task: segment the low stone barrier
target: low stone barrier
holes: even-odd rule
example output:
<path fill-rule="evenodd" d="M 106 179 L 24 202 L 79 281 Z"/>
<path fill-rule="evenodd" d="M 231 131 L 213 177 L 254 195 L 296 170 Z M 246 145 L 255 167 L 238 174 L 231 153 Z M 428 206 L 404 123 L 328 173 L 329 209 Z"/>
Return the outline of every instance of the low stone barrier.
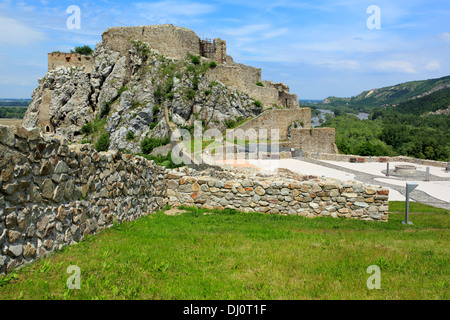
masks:
<path fill-rule="evenodd" d="M 318 178 L 305 181 L 284 177 L 281 173 L 270 176 L 247 175 L 243 174 L 234 176 L 214 177 L 209 174 L 187 171 L 183 168 L 168 172 L 167 194 L 169 205 L 174 206 L 184 205 L 212 209 L 234 209 L 245 212 L 259 212 L 275 214 L 299 215 L 309 217 L 325 216 L 353 218 L 367 220 L 388 221 L 388 189 L 378 186 L 369 186 L 353 181 L 345 182 L 333 179 Z"/>
<path fill-rule="evenodd" d="M 109 227 L 115 222 L 131 221 L 162 208 L 166 200 L 165 194 L 166 172 L 164 168 L 157 166 L 141 157 L 129 158 L 119 152 L 98 152 L 89 145 L 68 145 L 66 140 L 50 135 L 40 136 L 38 129 L 28 130 L 21 127 L 0 126 L 0 275 L 10 271 L 14 268 L 31 262 L 65 246 L 81 241 L 87 235 Z"/>

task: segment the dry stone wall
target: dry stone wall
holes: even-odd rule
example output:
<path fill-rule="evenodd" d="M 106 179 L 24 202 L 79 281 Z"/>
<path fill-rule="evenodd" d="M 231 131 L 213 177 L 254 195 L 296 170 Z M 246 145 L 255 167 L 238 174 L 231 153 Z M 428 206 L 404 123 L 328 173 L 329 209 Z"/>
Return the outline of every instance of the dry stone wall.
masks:
<path fill-rule="evenodd" d="M 305 152 L 309 152 L 333 154 L 337 154 L 338 150 L 335 141 L 335 128 L 312 128 L 308 129 L 302 128 L 292 129 L 291 140 L 291 145 L 294 149 L 301 150 Z"/>
<path fill-rule="evenodd" d="M 63 247 L 80 241 L 87 235 L 121 222 L 134 220 L 159 209 L 165 205 L 165 193 L 166 173 L 164 169 L 141 157 L 128 158 L 119 152 L 98 152 L 89 145 L 68 145 L 66 140 L 52 135 L 41 136 L 38 129 L 27 130 L 21 127 L 0 126 L 0 274 L 9 272 L 14 268 L 33 261 Z"/>
<path fill-rule="evenodd" d="M 38 128 L 28 129 L 21 127 L 0 126 L 0 274 L 5 274 L 17 267 L 25 265 L 64 247 L 81 241 L 88 235 L 121 222 L 134 220 L 158 210 L 166 205 L 177 206 L 181 205 L 223 209 L 228 208 L 246 212 L 299 215 L 308 217 L 327 216 L 383 221 L 388 220 L 388 189 L 350 181 L 346 182 L 330 179 L 258 171 L 250 173 L 230 170 L 223 171 L 210 169 L 200 172 L 190 168 L 168 170 L 138 156 L 124 155 L 117 151 L 97 152 L 92 145 L 68 145 L 67 140 L 53 134 L 41 135 Z"/>
<path fill-rule="evenodd" d="M 212 209 L 234 209 L 245 212 L 258 212 L 274 214 L 298 215 L 308 217 L 326 216 L 352 218 L 366 220 L 388 221 L 388 198 L 389 190 L 379 186 L 370 186 L 354 181 L 341 181 L 333 179 L 302 177 L 297 176 L 290 178 L 282 174 L 256 174 L 224 172 L 194 172 L 183 169 L 179 169 L 168 172 L 167 195 L 169 205 L 174 206 L 184 205 Z"/>

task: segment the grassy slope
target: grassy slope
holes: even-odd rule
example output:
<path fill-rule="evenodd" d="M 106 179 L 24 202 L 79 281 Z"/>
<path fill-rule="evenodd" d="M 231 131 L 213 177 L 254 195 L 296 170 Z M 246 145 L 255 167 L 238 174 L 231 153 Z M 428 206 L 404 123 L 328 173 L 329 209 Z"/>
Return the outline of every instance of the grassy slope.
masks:
<path fill-rule="evenodd" d="M 449 225 L 448 212 L 441 210 L 435 213 L 411 215 L 412 227 L 400 224 L 404 217 L 402 213 L 392 214 L 388 223 L 369 222 L 328 218 L 307 219 L 302 217 L 224 212 L 205 216 L 201 210 L 191 210 L 180 216 L 166 216 L 162 212 L 132 222 L 113 227 L 89 238 L 85 241 L 46 258 L 0 281 L 0 299 L 234 299 L 448 299 L 450 266 Z M 66 289 L 67 267 L 74 264 L 81 268 L 81 290 Z M 381 269 L 381 290 L 368 290 L 366 284 L 369 275 L 365 272 L 370 265 L 378 265 Z M 401 204 L 394 203 L 394 209 L 402 212 Z M 422 207 L 421 212 L 430 210 Z"/>

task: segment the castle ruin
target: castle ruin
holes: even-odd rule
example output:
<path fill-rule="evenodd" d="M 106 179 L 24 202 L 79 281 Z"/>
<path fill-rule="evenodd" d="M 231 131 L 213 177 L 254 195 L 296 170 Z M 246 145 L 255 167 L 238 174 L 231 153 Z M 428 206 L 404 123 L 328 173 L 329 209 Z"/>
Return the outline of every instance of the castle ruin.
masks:
<path fill-rule="evenodd" d="M 231 88 L 247 94 L 252 98 L 261 102 L 265 108 L 277 107 L 290 108 L 299 108 L 298 98 L 296 94 L 289 93 L 289 87 L 284 84 L 261 80 L 261 69 L 234 62 L 231 56 L 226 54 L 226 42 L 218 38 L 212 40 L 200 39 L 195 32 L 189 29 L 166 24 L 135 27 L 115 27 L 107 29 L 102 36 L 102 41 L 115 51 L 119 52 L 122 57 L 128 55 L 132 41 L 141 41 L 147 43 L 150 47 L 163 55 L 177 60 L 182 59 L 189 55 L 201 56 L 213 60 L 218 64 L 216 68 L 208 70 L 207 76 L 210 81 L 219 81 Z M 93 61 L 89 56 L 85 56 L 74 53 L 49 53 L 48 58 L 48 71 L 53 70 L 59 67 L 85 67 L 86 73 L 91 73 L 93 69 Z"/>
<path fill-rule="evenodd" d="M 86 73 L 92 73 L 94 68 L 93 57 L 76 53 L 65 53 L 55 52 L 53 53 L 48 53 L 48 71 L 54 70 L 60 67 L 69 67 L 84 68 Z"/>
<path fill-rule="evenodd" d="M 262 103 L 264 113 L 258 117 L 249 121 L 243 125 L 239 129 L 251 128 L 257 131 L 263 129 L 267 130 L 278 129 L 280 133 L 279 141 L 290 142 L 290 147 L 310 152 L 318 152 L 337 153 L 337 149 L 334 143 L 334 129 L 322 130 L 311 128 L 311 113 L 309 108 L 300 108 L 297 94 L 289 93 L 289 87 L 283 83 L 275 83 L 271 81 L 261 81 L 261 69 L 234 62 L 233 58 L 227 54 L 226 42 L 218 38 L 212 40 L 199 38 L 195 32 L 186 28 L 166 24 L 134 27 L 114 27 L 106 30 L 102 35 L 102 42 L 112 50 L 125 57 L 129 55 L 133 41 L 140 41 L 147 44 L 150 48 L 157 51 L 162 55 L 177 60 L 183 59 L 189 55 L 200 56 L 216 62 L 216 67 L 207 70 L 206 76 L 209 81 L 219 81 L 229 88 L 247 94 L 251 98 Z M 48 58 L 48 71 L 61 67 L 83 67 L 86 73 L 93 73 L 94 63 L 93 58 L 73 53 L 49 53 Z M 45 112 L 41 112 L 39 122 L 42 128 L 53 129 L 45 117 Z M 293 123 L 301 123 L 300 128 L 290 128 Z M 48 94 L 43 98 L 50 98 Z"/>

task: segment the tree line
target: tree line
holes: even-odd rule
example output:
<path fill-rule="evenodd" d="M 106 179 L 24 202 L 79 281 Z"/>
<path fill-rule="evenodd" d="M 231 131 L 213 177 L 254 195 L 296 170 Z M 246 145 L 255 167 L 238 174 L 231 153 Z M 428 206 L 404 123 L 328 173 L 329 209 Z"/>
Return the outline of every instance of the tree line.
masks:
<path fill-rule="evenodd" d="M 361 120 L 355 116 L 340 113 L 340 114 L 322 124 L 322 127 L 332 127 L 336 129 L 336 144 L 340 152 L 344 154 L 352 154 L 366 156 L 391 156 L 402 155 L 417 158 L 444 161 L 450 161 L 450 117 L 443 115 L 430 115 L 421 117 L 411 113 L 404 113 L 394 110 L 378 110 L 370 115 L 369 120 Z"/>

